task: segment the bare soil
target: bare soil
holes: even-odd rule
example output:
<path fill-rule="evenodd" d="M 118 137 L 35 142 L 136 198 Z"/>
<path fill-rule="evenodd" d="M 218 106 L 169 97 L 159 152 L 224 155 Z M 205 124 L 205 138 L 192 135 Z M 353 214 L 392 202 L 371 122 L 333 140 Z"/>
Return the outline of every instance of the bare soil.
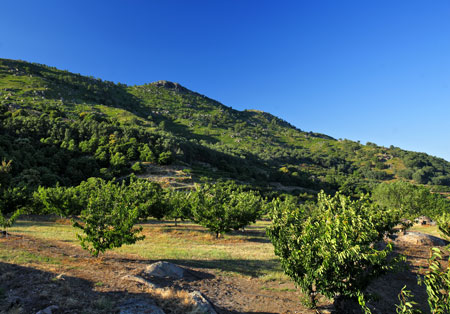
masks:
<path fill-rule="evenodd" d="M 0 246 L 8 250 L 26 252 L 30 254 L 43 257 L 39 260 L 16 263 L 0 262 L 0 313 L 34 313 L 51 305 L 56 305 L 60 308 L 52 313 L 118 313 L 120 304 L 129 298 L 152 298 L 167 313 L 186 313 L 177 297 L 160 299 L 138 283 L 120 279 L 126 275 L 139 275 L 150 264 L 157 261 L 143 259 L 135 256 L 112 253 L 107 253 L 100 259 L 94 258 L 77 246 L 61 241 L 45 241 L 25 235 L 10 235 L 0 238 Z M 265 282 L 257 278 L 226 275 L 215 270 L 201 267 L 194 268 L 183 265 L 183 261 L 177 260 L 172 262 L 190 269 L 190 276 L 182 280 L 159 279 L 156 284 L 176 290 L 181 289 L 189 291 L 197 290 L 203 293 L 215 306 L 218 313 L 312 313 L 329 312 L 331 301 L 322 300 L 321 306 L 318 311 L 306 309 L 299 301 L 299 294 L 291 283 L 281 285 L 276 281 Z M 373 283 L 369 290 L 379 296 L 377 300 L 371 303 L 378 313 L 395 313 L 395 306 L 400 289 L 406 284 L 413 293 L 423 310 L 427 312 L 426 295 L 424 288 L 417 285 L 417 275 L 422 267 L 426 266 L 429 255 L 429 247 L 414 247 L 406 245 L 401 245 L 396 248 L 398 253 L 406 255 L 409 268 L 397 273 L 387 275 Z"/>

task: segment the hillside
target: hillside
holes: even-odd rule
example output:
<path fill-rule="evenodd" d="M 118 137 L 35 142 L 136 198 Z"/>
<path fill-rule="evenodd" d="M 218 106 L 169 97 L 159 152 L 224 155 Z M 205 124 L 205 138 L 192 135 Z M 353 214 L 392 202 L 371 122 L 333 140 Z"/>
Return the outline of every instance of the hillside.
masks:
<path fill-rule="evenodd" d="M 420 184 L 428 184 L 438 191 L 450 191 L 450 163 L 443 159 L 394 147 L 382 147 L 372 143 L 363 144 L 348 140 L 337 140 L 330 136 L 301 130 L 270 114 L 255 110 L 238 111 L 175 83 L 163 81 L 137 86 L 127 86 L 67 72 L 43 65 L 0 58 L 0 105 L 1 111 L 0 154 L 5 163 L 11 159 L 12 187 L 31 189 L 39 185 L 50 186 L 57 184 L 68 185 L 76 184 L 90 176 L 101 176 L 106 178 L 121 177 L 132 173 L 146 172 L 144 162 L 163 165 L 174 163 L 182 167 L 197 181 L 221 178 L 231 178 L 263 188 L 279 188 L 297 192 L 340 189 L 349 193 L 368 190 L 373 184 L 382 181 L 405 179 Z"/>

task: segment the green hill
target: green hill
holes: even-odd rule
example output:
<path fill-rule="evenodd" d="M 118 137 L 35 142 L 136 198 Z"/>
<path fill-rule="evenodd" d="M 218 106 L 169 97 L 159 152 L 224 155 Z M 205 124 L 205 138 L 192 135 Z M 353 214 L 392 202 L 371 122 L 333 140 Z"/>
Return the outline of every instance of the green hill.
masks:
<path fill-rule="evenodd" d="M 394 147 L 385 148 L 371 143 L 365 145 L 349 140 L 337 140 L 327 135 L 303 131 L 268 113 L 255 110 L 238 111 L 175 83 L 160 81 L 140 86 L 127 86 L 67 72 L 43 65 L 14 60 L 0 59 L 0 156 L 5 162 L 12 160 L 11 171 L 3 176 L 10 176 L 11 188 L 33 189 L 38 186 L 69 185 L 76 184 L 90 176 L 101 176 L 105 178 L 122 177 L 132 172 L 145 171 L 144 161 L 163 165 L 174 163 L 185 166 L 196 180 L 230 178 L 265 188 L 275 187 L 301 191 L 334 190 L 341 189 L 349 193 L 368 190 L 374 184 L 381 181 L 404 179 L 420 184 L 432 185 L 435 190 L 450 191 L 450 163 L 443 159 Z"/>

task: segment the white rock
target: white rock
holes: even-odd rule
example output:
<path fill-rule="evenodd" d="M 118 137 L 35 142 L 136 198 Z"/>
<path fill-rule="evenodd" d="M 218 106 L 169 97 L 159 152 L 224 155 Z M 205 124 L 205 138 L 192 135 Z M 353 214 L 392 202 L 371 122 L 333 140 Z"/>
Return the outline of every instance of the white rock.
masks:
<path fill-rule="evenodd" d="M 160 261 L 147 266 L 143 273 L 148 276 L 151 276 L 163 278 L 169 277 L 167 278 L 179 279 L 183 278 L 185 274 L 185 270 L 182 268 L 174 264 L 167 262 Z"/>

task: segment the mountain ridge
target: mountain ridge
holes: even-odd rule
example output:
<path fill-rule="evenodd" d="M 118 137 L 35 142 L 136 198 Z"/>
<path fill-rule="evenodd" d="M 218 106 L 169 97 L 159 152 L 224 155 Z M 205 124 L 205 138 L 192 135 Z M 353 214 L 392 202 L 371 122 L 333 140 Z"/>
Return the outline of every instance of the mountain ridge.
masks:
<path fill-rule="evenodd" d="M 269 113 L 253 109 L 239 111 L 189 89 L 178 83 L 163 80 L 141 85 L 130 86 L 76 74 L 39 64 L 0 58 L 0 102 L 3 114 L 3 125 L 10 125 L 11 129 L 3 135 L 15 133 L 12 124 L 24 121 L 37 124 L 45 122 L 51 127 L 58 125 L 63 133 L 68 132 L 72 134 L 66 136 L 50 134 L 44 129 L 39 136 L 28 132 L 26 136 L 35 136 L 41 142 L 51 138 L 52 145 L 68 147 L 70 140 L 77 158 L 88 157 L 95 161 L 100 169 L 110 169 L 116 162 L 111 160 L 118 152 L 124 166 L 141 161 L 157 162 L 161 155 L 171 155 L 170 159 L 161 158 L 162 162 L 177 162 L 189 165 L 200 179 L 231 178 L 258 185 L 268 186 L 274 182 L 289 186 L 327 190 L 348 189 L 348 192 L 367 191 L 380 181 L 407 180 L 420 184 L 430 184 L 435 190 L 450 191 L 450 163 L 441 158 L 433 157 L 426 154 L 407 151 L 392 146 L 388 148 L 371 143 L 365 145 L 349 140 L 337 140 L 328 135 L 312 132 L 306 132 Z M 134 147 L 134 153 L 128 153 L 124 147 L 102 147 L 116 131 L 119 145 Z M 2 158 L 11 159 L 12 155 L 7 144 L 2 150 Z M 128 171 L 102 170 L 104 174 L 117 175 Z M 93 138 L 98 140 L 89 150 L 83 146 Z M 82 131 L 86 124 L 96 132 L 92 133 Z M 101 155 L 98 150 L 104 149 L 105 153 Z M 17 174 L 27 169 L 23 166 Z M 116 130 L 110 134 L 108 128 Z"/>

